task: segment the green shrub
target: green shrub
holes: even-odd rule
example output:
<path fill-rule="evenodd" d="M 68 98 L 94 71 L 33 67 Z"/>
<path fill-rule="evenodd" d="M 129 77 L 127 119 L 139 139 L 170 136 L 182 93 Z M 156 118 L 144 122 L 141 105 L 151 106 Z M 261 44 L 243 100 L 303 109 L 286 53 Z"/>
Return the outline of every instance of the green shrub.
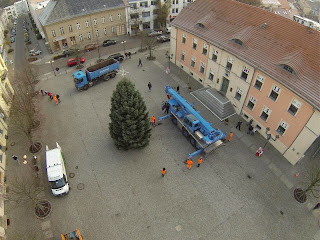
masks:
<path fill-rule="evenodd" d="M 40 31 L 36 28 L 34 28 L 35 35 L 36 34 L 40 33 L 38 32 Z"/>
<path fill-rule="evenodd" d="M 36 36 L 37 41 L 38 40 L 42 39 L 42 37 L 40 33 L 37 33 Z"/>
<path fill-rule="evenodd" d="M 14 49 L 10 48 L 8 51 L 8 53 L 10 53 L 14 51 Z"/>
<path fill-rule="evenodd" d="M 5 39 L 6 37 L 9 32 L 8 30 L 4 30 L 4 35 Z"/>

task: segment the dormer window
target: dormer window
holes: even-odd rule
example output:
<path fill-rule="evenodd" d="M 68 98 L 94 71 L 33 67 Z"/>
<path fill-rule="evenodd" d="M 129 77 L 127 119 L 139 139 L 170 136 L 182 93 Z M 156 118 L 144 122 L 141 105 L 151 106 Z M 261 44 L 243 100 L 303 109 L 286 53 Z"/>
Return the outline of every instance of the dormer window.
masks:
<path fill-rule="evenodd" d="M 205 27 L 202 23 L 197 23 L 196 25 L 202 28 L 206 28 Z"/>
<path fill-rule="evenodd" d="M 239 39 L 232 39 L 233 42 L 241 46 L 244 46 L 243 42 Z"/>
<path fill-rule="evenodd" d="M 291 74 L 295 76 L 297 76 L 293 68 L 285 64 L 281 64 L 280 67 L 285 70 Z"/>

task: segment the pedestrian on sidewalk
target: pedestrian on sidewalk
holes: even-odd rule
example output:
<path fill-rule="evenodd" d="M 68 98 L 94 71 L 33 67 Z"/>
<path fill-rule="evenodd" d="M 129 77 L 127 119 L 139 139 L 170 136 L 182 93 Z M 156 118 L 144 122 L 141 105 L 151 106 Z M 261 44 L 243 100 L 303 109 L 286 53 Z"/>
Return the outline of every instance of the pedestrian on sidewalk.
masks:
<path fill-rule="evenodd" d="M 139 62 L 138 67 L 141 66 L 142 68 L 142 62 L 140 58 L 139 57 Z"/>
<path fill-rule="evenodd" d="M 129 59 L 131 59 L 131 52 L 128 53 Z"/>
<path fill-rule="evenodd" d="M 17 156 L 16 155 L 12 155 L 13 160 L 17 161 L 20 166 L 20 163 Z"/>
<path fill-rule="evenodd" d="M 155 128 L 156 124 L 156 118 L 153 116 L 151 116 L 151 120 L 152 126 L 154 126 Z"/>
<path fill-rule="evenodd" d="M 241 128 L 242 121 L 241 120 L 237 122 L 236 129 L 238 128 L 240 132 L 240 126 Z"/>
<path fill-rule="evenodd" d="M 233 136 L 233 132 L 230 132 L 229 134 L 228 141 L 230 142 Z"/>
<path fill-rule="evenodd" d="M 178 84 L 177 88 L 177 92 L 179 95 L 179 89 L 180 89 Z"/>
<path fill-rule="evenodd" d="M 187 163 L 187 168 L 190 170 L 192 166 L 193 162 L 191 159 L 189 159 L 185 162 Z"/>
<path fill-rule="evenodd" d="M 203 159 L 200 157 L 198 160 L 198 166 L 196 167 L 200 167 L 201 164 Z"/>
<path fill-rule="evenodd" d="M 56 95 L 58 102 L 59 104 L 61 102 L 60 97 L 58 94 Z"/>
<path fill-rule="evenodd" d="M 150 82 L 148 84 L 149 92 L 151 92 L 151 90 L 152 86 Z"/>
<path fill-rule="evenodd" d="M 57 66 L 56 70 L 59 75 L 59 68 Z"/>
<path fill-rule="evenodd" d="M 41 92 L 42 96 L 44 96 L 44 92 L 41 88 Z"/>
<path fill-rule="evenodd" d="M 252 119 L 245 125 L 248 126 L 252 125 L 253 121 L 253 119 Z"/>
<path fill-rule="evenodd" d="M 252 134 L 253 128 L 253 126 L 251 124 L 248 129 L 247 134 Z"/>
<path fill-rule="evenodd" d="M 58 103 L 56 95 L 54 95 L 53 98 L 54 100 L 56 105 L 58 105 Z"/>
<path fill-rule="evenodd" d="M 53 98 L 53 94 L 50 92 L 48 92 L 49 99 L 52 100 Z"/>
<path fill-rule="evenodd" d="M 164 177 L 166 173 L 166 169 L 164 167 L 161 171 L 162 177 Z"/>

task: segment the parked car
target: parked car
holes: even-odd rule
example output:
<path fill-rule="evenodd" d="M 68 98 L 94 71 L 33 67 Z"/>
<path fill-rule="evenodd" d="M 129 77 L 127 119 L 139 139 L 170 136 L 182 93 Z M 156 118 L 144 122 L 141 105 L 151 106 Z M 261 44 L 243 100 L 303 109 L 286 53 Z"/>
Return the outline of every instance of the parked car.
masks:
<path fill-rule="evenodd" d="M 29 52 L 29 55 L 32 56 L 40 55 L 42 52 L 43 51 L 38 50 L 34 48 L 35 49 L 31 49 Z"/>
<path fill-rule="evenodd" d="M 115 53 L 117 54 L 113 54 L 108 57 L 108 59 L 112 59 L 111 58 L 115 59 L 120 62 L 124 60 L 124 56 L 120 53 Z"/>
<path fill-rule="evenodd" d="M 85 50 L 90 51 L 95 49 L 99 46 L 96 44 L 89 44 L 85 46 Z"/>
<path fill-rule="evenodd" d="M 160 30 L 154 30 L 150 32 L 149 31 L 148 36 L 157 36 L 162 35 L 162 31 Z"/>
<path fill-rule="evenodd" d="M 71 58 L 73 59 L 69 59 L 67 63 L 68 66 L 70 67 L 78 64 L 77 58 Z M 80 63 L 84 63 L 85 61 L 85 59 L 81 57 L 80 59 Z"/>
<path fill-rule="evenodd" d="M 69 57 L 71 55 L 75 54 L 75 53 L 80 51 L 77 49 L 66 49 L 68 50 L 64 50 L 63 53 L 64 57 Z"/>
<path fill-rule="evenodd" d="M 106 40 L 103 42 L 103 46 L 107 46 L 116 44 L 116 41 L 114 40 Z"/>
<path fill-rule="evenodd" d="M 161 43 L 165 42 L 169 42 L 170 41 L 170 37 L 169 37 L 162 35 L 157 37 L 157 41 Z"/>
<path fill-rule="evenodd" d="M 15 42 L 15 38 L 16 37 L 12 36 L 10 38 L 11 43 L 14 43 Z"/>

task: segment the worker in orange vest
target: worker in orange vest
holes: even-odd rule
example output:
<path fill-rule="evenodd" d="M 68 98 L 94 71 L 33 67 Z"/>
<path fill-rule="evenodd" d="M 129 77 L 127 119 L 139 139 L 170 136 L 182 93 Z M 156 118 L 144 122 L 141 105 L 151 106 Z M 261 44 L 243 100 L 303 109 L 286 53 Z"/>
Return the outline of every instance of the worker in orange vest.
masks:
<path fill-rule="evenodd" d="M 190 170 L 192 166 L 193 162 L 191 159 L 188 159 L 187 162 L 187 168 Z"/>
<path fill-rule="evenodd" d="M 151 122 L 154 127 L 156 124 L 156 120 L 154 116 L 151 116 Z"/>
<path fill-rule="evenodd" d="M 162 177 L 164 177 L 166 173 L 166 169 L 164 167 L 161 171 Z"/>
<path fill-rule="evenodd" d="M 230 132 L 228 139 L 229 143 L 230 142 L 233 136 L 233 132 Z"/>
<path fill-rule="evenodd" d="M 196 167 L 200 167 L 201 162 L 202 164 L 202 160 L 201 156 L 198 160 L 198 166 Z"/>

